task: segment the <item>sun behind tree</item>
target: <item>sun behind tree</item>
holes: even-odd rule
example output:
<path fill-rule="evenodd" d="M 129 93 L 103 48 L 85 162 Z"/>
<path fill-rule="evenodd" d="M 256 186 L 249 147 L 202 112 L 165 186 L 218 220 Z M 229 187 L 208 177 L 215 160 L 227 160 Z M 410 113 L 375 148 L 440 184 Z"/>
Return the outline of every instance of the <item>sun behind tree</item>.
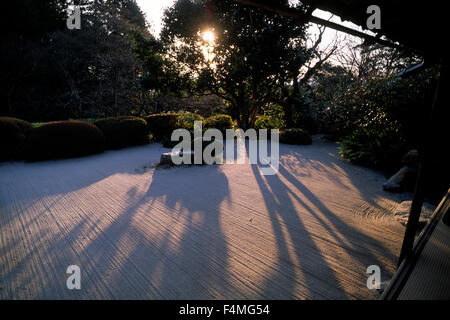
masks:
<path fill-rule="evenodd" d="M 211 30 L 205 30 L 202 34 L 202 39 L 207 42 L 212 43 L 215 41 L 215 35 L 213 31 Z"/>
<path fill-rule="evenodd" d="M 214 52 L 215 34 L 213 30 L 212 29 L 208 29 L 204 31 L 200 33 L 200 35 L 205 44 L 201 45 L 201 48 L 206 61 L 211 62 L 214 58 L 215 56 Z"/>

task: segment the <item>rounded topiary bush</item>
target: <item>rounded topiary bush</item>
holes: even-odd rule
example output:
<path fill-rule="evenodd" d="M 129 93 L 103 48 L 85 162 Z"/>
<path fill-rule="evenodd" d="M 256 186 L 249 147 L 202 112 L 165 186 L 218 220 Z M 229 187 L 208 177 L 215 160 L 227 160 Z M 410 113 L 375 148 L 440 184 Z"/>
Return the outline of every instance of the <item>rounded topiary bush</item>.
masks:
<path fill-rule="evenodd" d="M 115 149 L 147 143 L 149 141 L 147 123 L 144 119 L 130 116 L 105 118 L 95 121 L 94 123 L 103 133 L 106 139 L 106 148 L 111 149 Z"/>
<path fill-rule="evenodd" d="M 13 160 L 19 158 L 23 147 L 27 137 L 32 128 L 32 125 L 26 121 L 20 119 L 8 117 L 0 117 L 0 161 Z"/>
<path fill-rule="evenodd" d="M 179 114 L 175 113 L 167 113 L 165 114 L 154 114 L 143 117 L 143 118 L 147 123 L 147 128 L 149 132 L 153 135 L 154 140 L 161 141 L 168 138 L 170 141 L 170 137 L 173 131 L 179 127 L 177 122 Z"/>
<path fill-rule="evenodd" d="M 233 127 L 233 121 L 231 117 L 231 116 L 223 114 L 218 114 L 205 119 L 204 124 L 205 129 L 207 129 L 214 128 L 219 130 L 223 133 L 225 134 L 227 128 L 228 129 L 232 129 Z"/>
<path fill-rule="evenodd" d="M 33 161 L 50 159 L 67 158 L 81 156 L 104 152 L 105 138 L 102 132 L 94 125 L 86 122 L 78 121 L 57 121 L 47 123 L 31 130 L 25 146 L 24 153 L 25 159 L 29 161 Z"/>
<path fill-rule="evenodd" d="M 299 128 L 294 128 L 292 129 L 287 129 L 280 131 L 279 137 L 279 141 L 282 143 L 291 144 L 300 144 L 298 145 L 310 144 L 312 143 L 312 139 L 310 134 L 307 132 Z"/>
<path fill-rule="evenodd" d="M 275 117 L 261 115 L 257 117 L 254 123 L 254 127 L 256 130 L 263 129 L 282 129 L 284 125 L 283 121 L 281 119 L 273 118 Z"/>
<path fill-rule="evenodd" d="M 195 113 L 187 112 L 183 112 L 178 115 L 177 120 L 177 128 L 182 128 L 190 131 L 193 132 L 194 128 L 194 122 L 197 121 L 203 122 L 204 118 L 200 115 Z"/>

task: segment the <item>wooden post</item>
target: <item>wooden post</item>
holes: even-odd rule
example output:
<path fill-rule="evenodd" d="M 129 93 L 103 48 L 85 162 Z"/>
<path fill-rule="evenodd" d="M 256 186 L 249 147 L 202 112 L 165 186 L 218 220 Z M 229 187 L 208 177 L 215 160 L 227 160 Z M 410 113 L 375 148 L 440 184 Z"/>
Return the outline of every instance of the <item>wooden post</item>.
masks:
<path fill-rule="evenodd" d="M 404 238 L 397 266 L 398 267 L 400 266 L 401 262 L 411 254 L 417 230 L 424 199 L 424 170 L 426 166 L 425 163 L 425 154 L 423 153 L 421 158 L 421 162 L 419 166 L 418 174 L 415 187 L 414 194 L 407 224 Z"/>
<path fill-rule="evenodd" d="M 404 259 L 409 257 L 412 251 L 417 230 L 424 199 L 424 187 L 425 179 L 424 181 L 425 173 L 429 160 L 429 140 L 434 138 L 432 134 L 436 110 L 440 97 L 440 89 L 442 76 L 442 72 L 446 69 L 441 66 L 440 71 L 441 73 L 437 82 L 431 109 L 431 114 L 429 122 L 429 126 L 426 126 L 427 129 L 425 133 L 426 137 L 424 140 L 419 168 L 415 186 L 414 194 L 407 224 L 404 238 L 397 266 L 398 267 Z"/>

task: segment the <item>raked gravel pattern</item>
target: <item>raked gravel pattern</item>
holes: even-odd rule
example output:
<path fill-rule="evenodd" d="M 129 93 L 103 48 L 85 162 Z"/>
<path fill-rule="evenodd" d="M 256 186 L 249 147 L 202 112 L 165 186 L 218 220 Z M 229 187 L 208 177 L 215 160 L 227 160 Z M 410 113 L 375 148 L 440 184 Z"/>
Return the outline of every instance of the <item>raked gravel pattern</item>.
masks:
<path fill-rule="evenodd" d="M 389 280 L 394 273 L 404 228 L 391 214 L 405 195 L 394 195 L 381 190 L 386 178 L 380 173 L 339 160 L 336 144 L 315 139 L 312 146 L 280 145 L 280 172 L 273 176 L 263 176 L 256 165 L 240 164 L 162 168 L 155 167 L 162 152 L 170 151 L 155 143 L 82 158 L 31 163 L 15 162 L 0 163 L 0 299 L 376 299 L 379 293 L 366 287 L 368 265 L 379 265 L 383 282 Z M 67 277 L 66 270 L 69 265 L 78 265 L 81 271 L 81 290 L 69 290 L 66 285 Z"/>

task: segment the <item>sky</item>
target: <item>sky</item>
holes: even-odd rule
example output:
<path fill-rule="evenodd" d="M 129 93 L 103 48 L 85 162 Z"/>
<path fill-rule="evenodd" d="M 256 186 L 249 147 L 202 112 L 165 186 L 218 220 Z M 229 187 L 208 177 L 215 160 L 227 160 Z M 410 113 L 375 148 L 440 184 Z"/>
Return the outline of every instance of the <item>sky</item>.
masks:
<path fill-rule="evenodd" d="M 151 26 L 151 32 L 156 36 L 158 36 L 161 30 L 162 24 L 162 20 L 164 9 L 172 6 L 175 0 L 137 0 L 138 5 L 140 6 L 142 10 L 145 14 L 147 19 Z M 313 15 L 327 20 L 331 18 L 331 22 L 332 21 L 357 30 L 362 31 L 361 28 L 349 22 L 342 22 L 339 17 L 334 17 L 328 12 L 323 11 L 319 10 L 314 10 Z M 327 28 L 325 32 L 323 37 L 323 41 L 321 47 L 324 48 L 333 41 L 337 34 L 338 35 L 343 38 L 344 34 Z M 316 35 L 318 33 L 318 29 L 316 25 L 313 25 L 309 31 L 312 35 Z"/>
<path fill-rule="evenodd" d="M 161 26 L 164 9 L 172 6 L 175 0 L 137 0 L 137 2 L 140 7 L 145 14 L 147 19 L 151 26 L 151 30 L 154 35 L 159 35 L 162 26 Z"/>

